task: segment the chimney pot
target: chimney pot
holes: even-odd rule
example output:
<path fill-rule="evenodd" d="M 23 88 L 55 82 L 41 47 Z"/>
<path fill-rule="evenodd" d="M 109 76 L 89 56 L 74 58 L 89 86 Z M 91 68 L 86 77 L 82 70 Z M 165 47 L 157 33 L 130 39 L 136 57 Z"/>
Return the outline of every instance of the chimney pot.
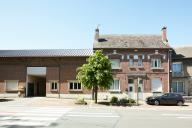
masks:
<path fill-rule="evenodd" d="M 99 39 L 99 30 L 98 26 L 95 30 L 95 40 L 98 41 Z"/>

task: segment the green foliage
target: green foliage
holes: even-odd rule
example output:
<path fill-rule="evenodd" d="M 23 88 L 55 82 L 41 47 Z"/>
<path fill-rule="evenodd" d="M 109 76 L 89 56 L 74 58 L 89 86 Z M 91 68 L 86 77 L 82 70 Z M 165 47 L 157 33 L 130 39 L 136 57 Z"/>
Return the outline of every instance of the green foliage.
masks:
<path fill-rule="evenodd" d="M 132 103 L 133 104 L 137 102 L 133 99 L 129 98 L 128 101 L 128 103 Z"/>
<path fill-rule="evenodd" d="M 119 100 L 118 103 L 120 105 L 126 106 L 129 102 L 127 98 L 123 98 Z"/>
<path fill-rule="evenodd" d="M 135 104 L 137 102 L 133 99 L 129 98 L 130 99 L 124 98 L 122 98 L 118 100 L 118 98 L 114 96 L 113 96 L 110 101 L 110 102 L 112 105 L 125 106 L 131 106 Z"/>
<path fill-rule="evenodd" d="M 75 104 L 79 104 L 86 105 L 87 103 L 84 99 L 83 97 L 78 97 L 75 102 Z"/>
<path fill-rule="evenodd" d="M 95 94 L 96 92 L 95 99 L 96 100 L 97 100 L 97 92 L 98 88 L 108 89 L 113 81 L 112 71 L 111 67 L 111 63 L 109 59 L 103 55 L 101 50 L 96 50 L 94 54 L 87 59 L 87 63 L 82 65 L 82 66 L 77 69 L 77 78 L 83 85 L 85 87 L 89 89 L 94 89 Z M 98 101 L 94 101 L 96 102 Z"/>
<path fill-rule="evenodd" d="M 115 96 L 113 96 L 110 101 L 111 104 L 117 104 L 118 100 L 119 99 Z"/>

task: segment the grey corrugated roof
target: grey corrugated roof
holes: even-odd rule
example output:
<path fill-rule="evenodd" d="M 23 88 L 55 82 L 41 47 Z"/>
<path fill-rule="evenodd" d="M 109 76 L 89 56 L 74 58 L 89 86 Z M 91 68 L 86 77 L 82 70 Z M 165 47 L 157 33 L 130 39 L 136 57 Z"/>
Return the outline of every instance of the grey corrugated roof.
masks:
<path fill-rule="evenodd" d="M 192 46 L 185 46 L 187 47 L 182 47 L 174 48 L 174 51 L 172 55 L 174 55 L 172 57 L 174 58 L 172 59 L 183 58 L 192 58 Z"/>
<path fill-rule="evenodd" d="M 0 57 L 69 57 L 84 56 L 88 56 L 92 55 L 93 51 L 92 49 L 42 49 L 40 50 L 0 50 Z"/>
<path fill-rule="evenodd" d="M 169 48 L 169 47 L 162 43 L 162 39 L 161 35 L 99 35 L 99 39 L 94 41 L 94 48 Z"/>

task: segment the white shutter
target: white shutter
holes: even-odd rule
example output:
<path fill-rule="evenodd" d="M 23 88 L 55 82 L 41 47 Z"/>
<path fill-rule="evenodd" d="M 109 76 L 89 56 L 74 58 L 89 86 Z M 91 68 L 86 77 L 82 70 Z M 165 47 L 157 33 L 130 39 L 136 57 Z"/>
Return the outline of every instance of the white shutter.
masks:
<path fill-rule="evenodd" d="M 18 90 L 18 81 L 14 80 L 6 80 L 6 90 L 9 91 L 14 91 Z"/>
<path fill-rule="evenodd" d="M 160 78 L 154 78 L 151 80 L 152 90 L 150 91 L 155 92 L 162 92 L 162 84 Z"/>

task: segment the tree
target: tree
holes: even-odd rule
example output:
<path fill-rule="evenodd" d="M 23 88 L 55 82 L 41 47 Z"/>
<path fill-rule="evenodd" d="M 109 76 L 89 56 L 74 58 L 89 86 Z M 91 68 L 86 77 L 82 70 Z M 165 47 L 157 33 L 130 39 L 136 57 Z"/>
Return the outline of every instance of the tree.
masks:
<path fill-rule="evenodd" d="M 109 59 L 103 55 L 101 50 L 97 50 L 97 51 L 87 59 L 87 63 L 82 65 L 82 66 L 77 69 L 78 75 L 77 73 L 77 78 L 83 85 L 85 87 L 89 89 L 92 89 L 92 99 L 95 99 L 95 103 L 97 103 L 97 98 L 98 88 L 103 89 L 109 89 L 112 82 L 113 82 L 113 78 L 112 73 L 111 63 Z"/>

